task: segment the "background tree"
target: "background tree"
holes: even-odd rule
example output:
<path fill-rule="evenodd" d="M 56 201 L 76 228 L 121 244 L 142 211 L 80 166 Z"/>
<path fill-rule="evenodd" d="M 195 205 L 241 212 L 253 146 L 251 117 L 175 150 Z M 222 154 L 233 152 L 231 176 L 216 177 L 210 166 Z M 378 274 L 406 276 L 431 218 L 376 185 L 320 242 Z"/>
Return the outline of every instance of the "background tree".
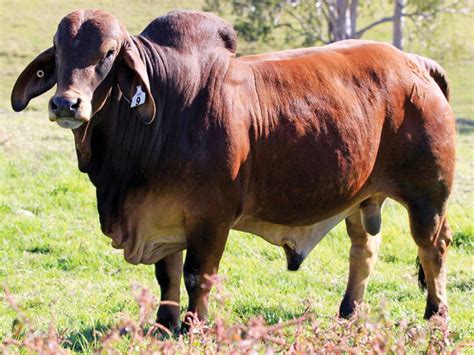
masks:
<path fill-rule="evenodd" d="M 393 44 L 399 48 L 403 49 L 403 37 L 404 29 L 410 28 L 410 39 L 415 37 L 423 42 L 430 43 L 435 27 L 440 25 L 438 20 L 441 14 L 469 14 L 469 2 L 465 0 L 446 1 L 442 0 L 396 0 L 376 2 L 365 0 L 212 0 L 205 0 L 205 9 L 221 13 L 230 12 L 235 18 L 234 25 L 240 36 L 248 42 L 271 43 L 273 47 L 280 48 L 285 44 L 293 46 L 310 46 L 330 43 L 341 40 L 353 38 L 361 38 L 369 31 L 383 24 L 392 23 L 393 28 L 392 35 Z"/>

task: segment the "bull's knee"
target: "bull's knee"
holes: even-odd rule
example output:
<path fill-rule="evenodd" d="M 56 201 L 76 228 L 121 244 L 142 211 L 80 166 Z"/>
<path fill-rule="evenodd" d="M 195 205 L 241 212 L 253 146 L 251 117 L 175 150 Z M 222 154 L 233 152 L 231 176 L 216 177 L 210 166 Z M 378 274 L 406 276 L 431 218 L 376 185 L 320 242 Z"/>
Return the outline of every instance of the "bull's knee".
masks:
<path fill-rule="evenodd" d="M 448 222 L 447 219 L 444 219 L 442 227 L 437 239 L 436 242 L 437 247 L 444 252 L 446 252 L 448 247 L 452 243 L 453 239 L 452 232 Z"/>
<path fill-rule="evenodd" d="M 201 287 L 199 270 L 196 268 L 185 268 L 184 271 L 184 281 L 186 289 L 189 295 L 193 295 L 200 291 Z"/>
<path fill-rule="evenodd" d="M 415 242 L 419 248 L 419 252 L 423 253 L 426 258 L 430 258 L 433 262 L 437 262 L 445 257 L 448 247 L 452 241 L 452 233 L 447 220 L 443 217 L 434 217 L 431 224 L 421 225 L 412 224 L 412 234 Z"/>
<path fill-rule="evenodd" d="M 350 249 L 350 255 L 349 253 L 351 259 L 358 259 L 362 261 L 367 261 L 371 260 L 377 256 L 380 242 L 377 235 L 371 238 L 366 240 L 364 245 L 352 245 Z"/>

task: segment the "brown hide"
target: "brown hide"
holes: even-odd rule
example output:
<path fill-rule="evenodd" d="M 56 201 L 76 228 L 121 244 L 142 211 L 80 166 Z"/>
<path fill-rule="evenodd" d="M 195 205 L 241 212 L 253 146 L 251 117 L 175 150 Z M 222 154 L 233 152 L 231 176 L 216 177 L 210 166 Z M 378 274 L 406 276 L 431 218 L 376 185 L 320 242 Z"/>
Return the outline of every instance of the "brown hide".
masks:
<path fill-rule="evenodd" d="M 251 232 L 286 250 L 300 263 L 332 226 L 350 215 L 354 239 L 379 232 L 381 202 L 389 196 L 409 208 L 413 233 L 419 245 L 428 240 L 443 221 L 454 172 L 454 118 L 447 99 L 448 87 L 441 67 L 428 66 L 424 58 L 404 53 L 387 44 L 365 41 L 351 40 L 327 46 L 236 58 L 236 37 L 233 29 L 215 16 L 202 13 L 175 11 L 156 19 L 139 36 L 133 37 L 122 31 L 116 42 L 136 49 L 142 79 L 153 98 L 145 116 L 156 119 L 148 125 L 142 124 L 143 114 L 130 107 L 131 89 L 119 86 L 117 67 L 124 64 L 117 59 L 104 75 L 93 96 L 92 103 L 100 90 L 101 106 L 87 124 L 74 130 L 80 170 L 88 174 L 96 189 L 102 231 L 112 238 L 114 247 L 123 248 L 128 262 L 151 264 L 188 247 L 185 269 L 185 280 L 191 300 L 190 307 L 204 317 L 207 299 L 196 290 L 204 272 L 215 272 L 230 228 Z M 424 266 L 429 268 L 430 253 L 423 254 Z M 428 228 L 425 221 L 436 221 L 436 225 Z M 446 303 L 442 296 L 431 302 Z M 357 220 L 360 206 L 363 223 Z M 98 20 L 102 32 L 108 28 Z"/>

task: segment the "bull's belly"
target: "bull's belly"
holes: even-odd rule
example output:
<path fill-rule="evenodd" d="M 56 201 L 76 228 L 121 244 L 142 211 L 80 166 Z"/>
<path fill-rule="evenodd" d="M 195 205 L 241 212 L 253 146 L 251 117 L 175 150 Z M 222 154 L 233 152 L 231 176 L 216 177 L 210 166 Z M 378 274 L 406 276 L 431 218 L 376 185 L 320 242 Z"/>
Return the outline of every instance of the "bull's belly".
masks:
<path fill-rule="evenodd" d="M 354 206 L 326 219 L 312 225 L 304 226 L 287 226 L 254 219 L 251 217 L 242 216 L 232 227 L 232 229 L 253 234 L 262 238 L 273 245 L 280 246 L 287 246 L 302 257 L 305 258 L 311 251 L 331 229 L 348 216 L 355 212 L 359 208 L 358 204 Z M 141 237 L 137 238 L 137 234 L 130 242 L 123 245 L 116 245 L 112 242 L 113 247 L 123 249 L 125 261 L 134 264 L 154 264 L 166 257 L 180 251 L 186 249 L 186 240 L 184 232 L 184 228 L 175 228 L 162 230 L 150 227 L 150 224 L 144 223 L 150 228 L 140 228 L 140 233 Z"/>
<path fill-rule="evenodd" d="M 245 232 L 251 233 L 262 238 L 273 245 L 280 246 L 288 246 L 304 259 L 331 229 L 348 216 L 355 212 L 360 207 L 357 205 L 341 212 L 329 218 L 309 226 L 287 226 L 256 220 L 243 216 L 237 223 L 232 226 L 232 229 Z M 144 238 L 140 238 L 132 244 L 119 247 L 124 249 L 124 256 L 127 261 L 133 264 L 153 264 L 172 254 L 186 249 L 185 235 L 183 230 L 142 230 Z"/>
<path fill-rule="evenodd" d="M 251 216 L 242 216 L 232 228 L 233 229 L 254 234 L 261 237 L 270 243 L 277 246 L 286 246 L 293 250 L 303 258 L 305 258 L 330 230 L 347 217 L 359 209 L 359 203 L 358 203 L 328 218 L 311 225 L 299 226 L 292 226 L 277 224 L 257 219 Z"/>
<path fill-rule="evenodd" d="M 133 264 L 153 264 L 172 254 L 186 249 L 186 240 L 184 223 L 183 210 L 170 202 L 147 195 L 144 199 L 127 200 L 128 205 L 124 216 L 125 220 L 120 223 L 121 228 L 116 230 L 108 236 L 112 238 L 112 246 L 123 250 L 126 261 Z M 318 219 L 316 223 L 306 224 L 302 223 L 298 225 L 280 224 L 274 222 L 246 212 L 230 227 L 235 230 L 247 232 L 261 237 L 270 243 L 277 246 L 287 246 L 303 258 L 307 256 L 329 231 L 341 221 L 358 210 L 363 199 L 353 200 L 345 204 L 343 208 L 329 216 Z"/>

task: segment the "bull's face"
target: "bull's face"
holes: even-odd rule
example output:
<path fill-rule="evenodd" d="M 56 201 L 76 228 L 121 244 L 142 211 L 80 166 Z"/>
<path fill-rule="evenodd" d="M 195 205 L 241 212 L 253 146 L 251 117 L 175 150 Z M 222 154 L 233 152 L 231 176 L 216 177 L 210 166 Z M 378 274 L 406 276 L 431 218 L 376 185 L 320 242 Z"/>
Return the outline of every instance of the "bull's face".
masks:
<path fill-rule="evenodd" d="M 42 53 L 22 72 L 13 89 L 12 96 L 12 106 L 15 111 L 22 111 L 32 98 L 38 96 L 57 84 L 56 92 L 49 102 L 49 118 L 64 128 L 75 129 L 87 122 L 105 105 L 114 84 L 118 83 L 122 92 L 130 101 L 139 88 L 145 93 L 145 100 L 134 108 L 143 122 L 150 123 L 154 118 L 156 109 L 150 90 L 150 86 L 146 68 L 133 41 L 118 20 L 113 16 L 97 10 L 91 11 L 76 11 L 65 17 L 60 23 L 54 38 L 54 46 Z"/>

